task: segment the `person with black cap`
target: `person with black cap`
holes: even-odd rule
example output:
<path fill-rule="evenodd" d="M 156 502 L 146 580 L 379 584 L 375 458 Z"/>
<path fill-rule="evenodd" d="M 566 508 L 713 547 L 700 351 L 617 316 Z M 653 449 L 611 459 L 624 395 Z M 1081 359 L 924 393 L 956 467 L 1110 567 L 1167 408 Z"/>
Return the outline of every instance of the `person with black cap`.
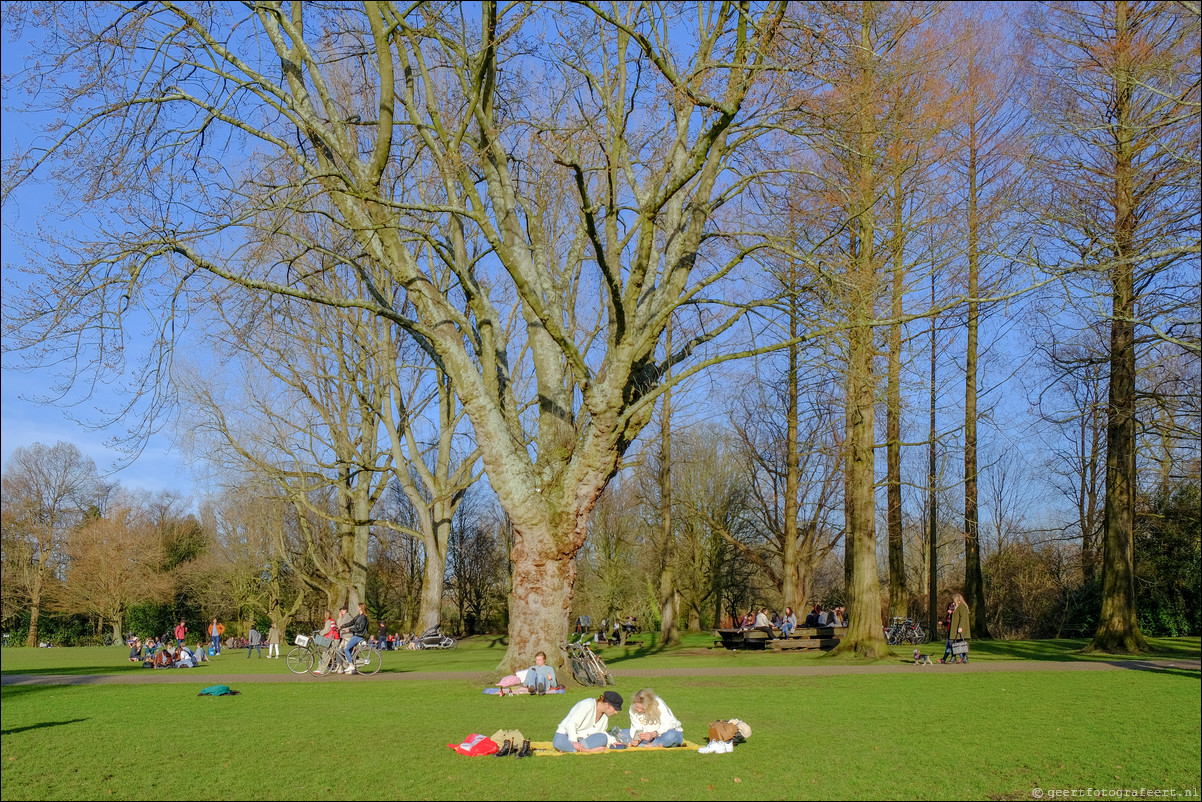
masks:
<path fill-rule="evenodd" d="M 557 751 L 587 753 L 604 751 L 609 747 L 608 724 L 608 717 L 622 710 L 623 698 L 616 691 L 608 690 L 596 699 L 586 699 L 574 705 L 565 719 L 559 724 L 553 740 L 553 746 Z"/>

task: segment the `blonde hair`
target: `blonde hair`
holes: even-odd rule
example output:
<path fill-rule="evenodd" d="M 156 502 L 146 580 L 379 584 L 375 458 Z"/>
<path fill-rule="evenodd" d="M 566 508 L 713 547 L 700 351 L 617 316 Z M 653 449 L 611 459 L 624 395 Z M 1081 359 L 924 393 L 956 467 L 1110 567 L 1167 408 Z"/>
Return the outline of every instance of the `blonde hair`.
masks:
<path fill-rule="evenodd" d="M 954 603 L 958 606 L 962 605 L 967 606 L 966 602 L 964 598 L 961 594 L 957 593 L 953 595 L 953 599 Z"/>
<path fill-rule="evenodd" d="M 648 688 L 639 691 L 633 696 L 630 703 L 632 708 L 635 704 L 642 705 L 644 709 L 643 716 L 648 723 L 658 723 L 660 720 L 661 710 L 658 698 L 652 689 Z"/>

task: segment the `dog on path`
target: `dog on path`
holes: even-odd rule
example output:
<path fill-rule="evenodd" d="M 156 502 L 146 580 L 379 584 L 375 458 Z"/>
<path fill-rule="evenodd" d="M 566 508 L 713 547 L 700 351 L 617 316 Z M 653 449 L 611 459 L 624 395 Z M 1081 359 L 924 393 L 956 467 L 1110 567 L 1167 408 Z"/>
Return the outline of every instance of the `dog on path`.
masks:
<path fill-rule="evenodd" d="M 933 665 L 932 658 L 928 655 L 922 653 L 917 648 L 913 652 L 914 665 Z"/>

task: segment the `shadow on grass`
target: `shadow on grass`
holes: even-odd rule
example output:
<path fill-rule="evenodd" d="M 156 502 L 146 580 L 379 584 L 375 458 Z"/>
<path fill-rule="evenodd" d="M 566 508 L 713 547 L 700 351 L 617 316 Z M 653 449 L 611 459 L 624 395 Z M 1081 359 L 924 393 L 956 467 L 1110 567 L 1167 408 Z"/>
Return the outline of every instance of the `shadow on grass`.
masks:
<path fill-rule="evenodd" d="M 7 669 L 0 671 L 0 676 L 21 675 L 62 675 L 67 676 L 101 674 L 110 675 L 146 671 L 140 664 L 130 664 L 126 665 L 82 666 L 47 668 L 33 668 Z"/>
<path fill-rule="evenodd" d="M 1115 660 L 1115 665 L 1132 670 L 1149 672 L 1169 676 L 1174 676 L 1199 681 L 1202 677 L 1202 671 L 1170 665 L 1158 662 L 1138 660 Z"/>
<path fill-rule="evenodd" d="M 0 730 L 0 735 L 10 735 L 43 728 L 53 727 L 87 721 L 89 719 L 80 718 L 70 720 L 47 722 L 43 722 L 27 726 Z"/>

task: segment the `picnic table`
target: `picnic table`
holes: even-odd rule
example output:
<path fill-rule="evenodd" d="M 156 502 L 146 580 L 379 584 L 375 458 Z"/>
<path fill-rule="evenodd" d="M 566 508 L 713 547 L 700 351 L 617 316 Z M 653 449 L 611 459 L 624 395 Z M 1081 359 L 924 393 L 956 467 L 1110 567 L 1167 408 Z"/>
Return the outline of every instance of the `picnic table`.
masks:
<path fill-rule="evenodd" d="M 726 649 L 763 649 L 770 648 L 775 651 L 799 649 L 827 649 L 835 647 L 845 635 L 847 630 L 846 626 L 836 627 L 799 627 L 793 631 L 792 637 L 786 638 L 779 629 L 773 628 L 771 634 L 761 629 L 715 629 L 714 634 Z"/>

